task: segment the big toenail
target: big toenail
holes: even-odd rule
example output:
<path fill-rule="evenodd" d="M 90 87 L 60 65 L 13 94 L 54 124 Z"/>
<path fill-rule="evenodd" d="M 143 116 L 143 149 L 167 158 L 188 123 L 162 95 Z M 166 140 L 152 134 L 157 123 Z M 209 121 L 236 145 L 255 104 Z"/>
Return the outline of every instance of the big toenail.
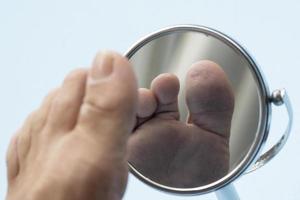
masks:
<path fill-rule="evenodd" d="M 113 69 L 113 56 L 111 53 L 107 52 L 102 52 L 97 55 L 94 61 L 93 66 L 91 71 L 91 75 L 93 79 L 100 79 L 104 78 L 108 76 L 112 73 Z"/>

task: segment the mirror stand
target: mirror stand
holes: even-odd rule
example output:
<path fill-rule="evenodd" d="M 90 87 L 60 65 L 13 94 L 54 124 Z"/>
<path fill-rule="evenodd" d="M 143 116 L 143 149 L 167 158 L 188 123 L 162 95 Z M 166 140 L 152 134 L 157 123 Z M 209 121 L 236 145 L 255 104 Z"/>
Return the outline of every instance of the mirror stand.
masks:
<path fill-rule="evenodd" d="M 215 192 L 216 195 L 218 200 L 238 200 L 240 199 L 236 190 L 233 184 L 232 183 L 220 189 Z"/>

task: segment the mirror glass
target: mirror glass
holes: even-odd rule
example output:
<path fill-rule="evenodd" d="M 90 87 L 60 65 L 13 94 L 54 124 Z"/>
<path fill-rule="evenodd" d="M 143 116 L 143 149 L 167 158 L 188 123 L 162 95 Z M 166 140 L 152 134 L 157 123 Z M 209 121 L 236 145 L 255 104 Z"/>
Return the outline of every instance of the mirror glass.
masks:
<path fill-rule="evenodd" d="M 259 85 L 256 76 L 246 58 L 238 50 L 210 34 L 187 30 L 170 32 L 154 37 L 139 47 L 129 58 L 137 75 L 138 83 L 140 88 L 148 88 L 139 90 L 139 98 L 140 102 L 136 126 L 129 140 L 129 163 L 140 173 L 149 179 L 164 186 L 179 188 L 193 188 L 203 186 L 214 182 L 225 176 L 238 166 L 246 156 L 258 133 L 262 107 Z M 177 99 L 177 91 L 179 87 L 179 93 Z"/>

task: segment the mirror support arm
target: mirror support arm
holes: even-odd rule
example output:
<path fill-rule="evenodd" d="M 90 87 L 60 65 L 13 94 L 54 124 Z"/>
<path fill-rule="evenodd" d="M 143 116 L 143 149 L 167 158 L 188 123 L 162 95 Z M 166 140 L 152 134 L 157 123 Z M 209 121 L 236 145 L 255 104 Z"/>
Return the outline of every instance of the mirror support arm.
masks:
<path fill-rule="evenodd" d="M 289 119 L 286 129 L 284 133 L 278 142 L 270 149 L 259 157 L 255 163 L 245 174 L 249 173 L 258 169 L 264 165 L 277 155 L 282 148 L 285 144 L 290 134 L 293 121 L 293 112 L 290 100 L 287 93 L 285 89 L 281 89 L 273 91 L 271 98 L 271 102 L 276 106 L 285 105 L 285 107 L 287 111 Z"/>
<path fill-rule="evenodd" d="M 287 111 L 289 119 L 289 121 L 286 128 L 284 133 L 278 142 L 270 149 L 260 156 L 252 167 L 248 170 L 247 170 L 245 174 L 249 173 L 258 169 L 264 165 L 277 155 L 281 149 L 282 149 L 286 142 L 290 134 L 293 121 L 293 112 L 290 100 L 287 93 L 285 89 L 278 89 L 280 90 L 275 90 L 270 98 L 272 103 L 277 106 L 284 105 Z M 238 200 L 240 199 L 236 190 L 233 184 L 232 183 L 220 189 L 215 192 L 218 200 Z"/>

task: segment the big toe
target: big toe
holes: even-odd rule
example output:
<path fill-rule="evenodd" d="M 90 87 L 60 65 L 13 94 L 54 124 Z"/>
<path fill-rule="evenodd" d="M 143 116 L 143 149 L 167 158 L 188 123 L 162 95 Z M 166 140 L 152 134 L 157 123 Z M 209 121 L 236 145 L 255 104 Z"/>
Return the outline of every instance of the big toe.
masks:
<path fill-rule="evenodd" d="M 136 114 L 137 98 L 137 86 L 134 73 L 127 59 L 119 54 L 112 52 L 105 52 L 97 55 L 90 70 L 89 69 L 84 100 L 79 115 L 78 126 L 83 127 L 86 133 L 102 141 L 104 140 L 106 144 L 110 143 L 119 144 L 125 144 L 126 140 L 134 124 Z"/>
<path fill-rule="evenodd" d="M 187 104 L 190 114 L 189 118 L 189 122 L 194 124 L 209 131 L 211 131 L 226 137 L 229 137 L 230 132 L 231 120 L 233 112 L 234 106 L 234 97 L 233 90 L 227 77 L 225 73 L 219 65 L 211 61 L 203 60 L 192 65 L 187 75 L 186 80 L 186 100 Z"/>

